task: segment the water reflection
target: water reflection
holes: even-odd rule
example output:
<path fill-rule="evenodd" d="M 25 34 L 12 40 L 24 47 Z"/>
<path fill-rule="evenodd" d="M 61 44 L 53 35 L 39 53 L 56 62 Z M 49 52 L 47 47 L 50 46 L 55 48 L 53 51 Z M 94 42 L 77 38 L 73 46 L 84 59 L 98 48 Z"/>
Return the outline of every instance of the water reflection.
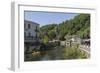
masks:
<path fill-rule="evenodd" d="M 48 47 L 43 48 L 42 46 L 42 49 L 38 50 L 26 51 L 28 52 L 23 54 L 26 54 L 24 56 L 24 60 L 27 61 L 41 61 L 54 60 L 60 60 L 73 59 L 85 59 L 90 57 L 87 53 L 81 50 L 80 51 L 80 46 L 78 45 L 72 45 L 71 47 L 69 46 L 70 47 L 61 46 L 57 46 L 50 48 L 52 47 L 46 48 Z"/>
<path fill-rule="evenodd" d="M 39 61 L 50 60 L 54 60 L 61 59 L 61 56 L 63 52 L 63 48 L 65 47 L 61 46 L 63 47 L 60 46 L 56 46 L 58 47 L 54 47 L 53 49 L 46 50 L 42 51 L 44 50 L 40 51 L 33 51 L 29 53 L 25 53 L 25 61 L 38 61 L 41 60 Z"/>

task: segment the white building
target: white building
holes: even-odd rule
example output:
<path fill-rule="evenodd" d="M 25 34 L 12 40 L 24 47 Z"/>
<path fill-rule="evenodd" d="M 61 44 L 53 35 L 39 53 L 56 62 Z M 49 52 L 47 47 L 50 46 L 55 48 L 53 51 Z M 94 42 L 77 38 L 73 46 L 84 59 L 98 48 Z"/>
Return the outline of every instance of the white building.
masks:
<path fill-rule="evenodd" d="M 38 35 L 39 29 L 39 24 L 31 21 L 25 20 L 24 21 L 24 42 L 35 42 L 39 37 L 39 33 Z"/>
<path fill-rule="evenodd" d="M 73 44 L 77 43 L 75 44 L 81 44 L 81 38 L 77 35 L 66 35 L 65 38 L 66 40 L 65 41 L 61 41 L 61 45 L 63 45 L 70 46 L 71 42 Z"/>

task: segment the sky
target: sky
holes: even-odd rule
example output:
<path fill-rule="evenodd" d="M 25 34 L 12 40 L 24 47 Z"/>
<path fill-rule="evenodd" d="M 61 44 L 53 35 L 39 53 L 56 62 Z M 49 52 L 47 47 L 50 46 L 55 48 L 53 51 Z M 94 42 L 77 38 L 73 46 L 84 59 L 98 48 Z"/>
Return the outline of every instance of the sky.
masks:
<path fill-rule="evenodd" d="M 68 13 L 54 12 L 43 12 L 29 11 L 24 11 L 24 19 L 27 20 L 35 22 L 40 24 L 40 26 L 42 26 L 48 24 L 52 24 L 53 23 L 58 24 L 66 20 L 72 19 L 73 18 L 77 15 L 79 14 L 73 13 Z"/>

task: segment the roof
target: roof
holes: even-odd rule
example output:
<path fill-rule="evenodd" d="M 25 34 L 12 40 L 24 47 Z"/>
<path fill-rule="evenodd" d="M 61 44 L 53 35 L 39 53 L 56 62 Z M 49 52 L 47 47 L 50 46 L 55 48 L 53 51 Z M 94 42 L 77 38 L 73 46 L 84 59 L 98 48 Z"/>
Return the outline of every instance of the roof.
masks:
<path fill-rule="evenodd" d="M 38 25 L 41 25 L 37 23 L 32 21 L 26 20 L 23 21 L 29 23 L 30 23 Z"/>

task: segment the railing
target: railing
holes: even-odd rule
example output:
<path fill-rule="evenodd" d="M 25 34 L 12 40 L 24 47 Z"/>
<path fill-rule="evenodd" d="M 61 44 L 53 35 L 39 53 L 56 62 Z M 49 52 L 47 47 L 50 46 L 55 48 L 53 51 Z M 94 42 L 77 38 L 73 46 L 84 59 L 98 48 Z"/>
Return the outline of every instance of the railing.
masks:
<path fill-rule="evenodd" d="M 27 36 L 29 37 L 24 37 L 24 42 L 34 42 L 39 40 L 39 38 L 31 36 Z"/>

